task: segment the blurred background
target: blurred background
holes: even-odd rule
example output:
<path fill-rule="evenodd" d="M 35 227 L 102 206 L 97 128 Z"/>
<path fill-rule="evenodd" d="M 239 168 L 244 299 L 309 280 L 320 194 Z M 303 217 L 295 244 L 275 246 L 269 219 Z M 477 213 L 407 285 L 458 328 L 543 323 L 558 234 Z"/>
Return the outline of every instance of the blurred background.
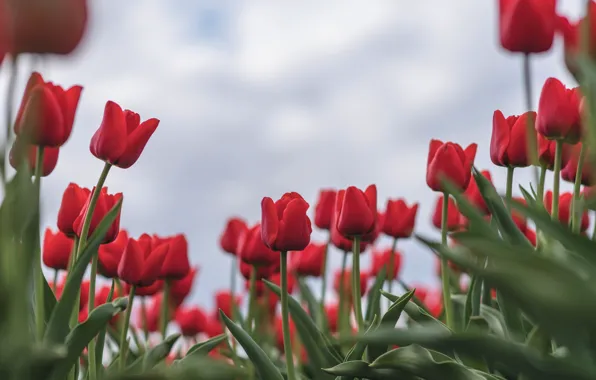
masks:
<path fill-rule="evenodd" d="M 21 59 L 16 107 L 32 67 L 41 72 L 44 77 L 66 87 L 76 84 L 85 86 L 71 138 L 61 150 L 58 168 L 43 182 L 43 223 L 54 228 L 61 195 L 70 181 L 92 188 L 104 164 L 89 153 L 89 141 L 100 122 L 107 99 L 141 114 L 142 119 L 156 117 L 162 121 L 139 160 L 130 170 L 112 169 L 106 184 L 112 192 L 125 193 L 121 225 L 135 237 L 145 232 L 165 235 L 183 232 L 188 236 L 192 263 L 201 267 L 190 301 L 211 308 L 214 290 L 228 288 L 230 257 L 219 251 L 218 238 L 228 217 L 238 215 L 253 223 L 260 220 L 260 201 L 264 195 L 276 199 L 289 190 L 301 193 L 311 204 L 313 210 L 319 188 L 364 187 L 375 182 L 379 191 L 379 209 L 384 209 L 387 197 L 403 197 L 409 202 L 420 202 L 416 233 L 439 238 L 430 221 L 437 195 L 425 185 L 427 146 L 431 137 L 465 144 L 479 143 L 476 167 L 490 170 L 498 190 L 504 191 L 506 169 L 493 166 L 488 155 L 494 109 L 501 109 L 505 115 L 524 113 L 520 56 L 505 53 L 498 44 L 496 1 L 461 0 L 453 1 L 309 1 L 293 2 L 212 0 L 108 0 L 92 2 L 90 27 L 82 45 L 68 58 Z M 436 285 L 434 255 L 413 240 L 400 242 L 398 249 L 403 253 L 403 279 L 410 284 Z M 558 37 L 550 53 L 536 56 L 532 60 L 534 105 L 545 78 L 555 76 L 568 85 L 575 85 L 563 66 L 562 42 Z M 579 16 L 583 0 L 560 0 L 561 13 Z M 515 182 L 527 185 L 531 171 L 516 170 Z M 341 254 L 333 248 L 330 254 L 332 270 L 339 268 Z M 327 235 L 315 230 L 313 241 L 325 241 Z M 2 91 L 6 91 L 7 70 L 0 75 Z M 366 270 L 371 254 L 363 254 L 361 266 Z M 385 247 L 391 242 L 382 238 L 377 245 Z"/>

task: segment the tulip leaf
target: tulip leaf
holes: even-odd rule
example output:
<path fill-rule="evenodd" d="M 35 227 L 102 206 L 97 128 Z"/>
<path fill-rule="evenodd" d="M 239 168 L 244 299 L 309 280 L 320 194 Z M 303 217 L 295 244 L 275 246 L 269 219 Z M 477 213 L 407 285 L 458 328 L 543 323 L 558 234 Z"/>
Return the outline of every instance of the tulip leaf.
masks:
<path fill-rule="evenodd" d="M 465 303 L 464 326 L 468 326 L 471 317 L 480 315 L 480 310 L 482 291 L 482 279 L 478 276 L 473 276 L 470 285 L 467 295 Z"/>
<path fill-rule="evenodd" d="M 46 323 L 47 324 L 56 304 L 57 300 L 52 289 L 49 285 L 47 281 L 44 276 L 43 286 L 44 284 L 44 303 Z"/>
<path fill-rule="evenodd" d="M 345 357 L 344 362 L 359 360 L 361 360 L 367 348 L 367 344 L 362 342 L 356 342 Z M 372 320 L 370 325 L 364 334 L 365 335 L 371 331 L 373 331 L 380 326 L 380 319 L 377 324 L 377 316 L 375 315 Z M 343 377 L 338 380 L 351 380 L 347 377 Z"/>
<path fill-rule="evenodd" d="M 316 374 L 315 378 L 320 379 L 328 379 L 329 375 L 326 374 L 320 369 L 326 366 L 328 361 L 325 357 L 321 349 L 317 344 L 309 333 L 307 329 L 302 321 L 293 319 L 295 324 L 298 335 L 303 346 L 308 356 L 309 362 L 313 364 L 313 370 Z"/>
<path fill-rule="evenodd" d="M 387 278 L 386 274 L 387 272 L 384 267 L 376 276 L 375 281 L 373 285 L 369 291 L 367 297 L 367 307 L 365 319 L 369 322 L 372 321 L 375 315 L 380 316 L 381 311 L 380 304 L 381 293 L 380 292 Z"/>
<path fill-rule="evenodd" d="M 149 349 L 126 368 L 125 372 L 131 374 L 143 372 L 153 368 L 165 359 L 169 354 L 174 345 L 180 337 L 180 334 L 174 334 L 169 336 L 163 341 L 157 345 Z"/>
<path fill-rule="evenodd" d="M 315 298 L 312 292 L 302 277 L 298 277 L 298 283 L 301 297 L 306 301 L 310 316 L 315 322 L 321 318 L 321 310 L 318 302 Z M 323 316 L 326 322 L 326 317 L 324 314 Z"/>
<path fill-rule="evenodd" d="M 390 327 L 395 328 L 396 324 L 405 308 L 408 303 L 410 303 L 412 298 L 414 294 L 414 291 L 410 291 L 394 301 L 388 310 L 383 316 L 380 322 L 380 326 L 388 328 Z M 380 356 L 387 351 L 388 347 L 381 345 L 369 345 L 368 352 L 369 356 L 369 360 L 374 360 Z"/>
<path fill-rule="evenodd" d="M 52 378 L 56 380 L 66 378 L 68 373 L 81 355 L 84 349 L 110 321 L 114 316 L 126 309 L 129 301 L 125 298 L 120 298 L 111 303 L 107 303 L 99 306 L 93 310 L 85 321 L 79 324 L 70 332 L 66 338 L 67 356 L 64 360 L 62 360 L 53 373 Z"/>
<path fill-rule="evenodd" d="M 261 379 L 274 380 L 283 380 L 283 377 L 278 369 L 267 356 L 261 347 L 239 326 L 232 321 L 220 310 L 220 316 L 230 332 L 242 347 L 254 365 Z"/>
<path fill-rule="evenodd" d="M 54 308 L 46 329 L 44 341 L 48 343 L 63 343 L 69 331 L 69 320 L 74 308 L 83 277 L 93 255 L 97 254 L 99 246 L 108 230 L 118 215 L 122 205 L 122 199 L 120 199 L 116 205 L 110 210 L 99 224 L 79 256 L 73 268 L 70 272 L 62 292 L 61 298 Z"/>
<path fill-rule="evenodd" d="M 405 304 L 404 310 L 412 320 L 420 324 L 434 325 L 447 331 L 451 330 L 443 323 L 432 316 L 426 311 L 420 307 L 410 300 L 410 301 Z M 399 301 L 399 297 L 388 293 L 381 290 L 381 294 L 393 302 Z"/>
<path fill-rule="evenodd" d="M 508 333 L 506 324 L 502 314 L 497 310 L 489 306 L 481 304 L 479 313 L 478 317 L 483 318 L 486 322 L 489 327 L 490 331 L 500 337 L 508 339 Z M 454 303 L 458 303 L 462 304 L 467 301 L 467 297 L 465 298 L 460 295 L 454 295 L 452 298 Z"/>
<path fill-rule="evenodd" d="M 288 304 L 289 312 L 295 323 L 301 323 L 305 328 L 313 340 L 319 347 L 324 355 L 329 366 L 340 363 L 342 359 L 341 355 L 340 355 L 317 327 L 314 322 L 301 306 L 300 303 L 290 296 L 288 299 Z M 266 280 L 263 280 L 266 286 L 280 298 L 281 293 L 281 289 L 276 285 Z"/>
<path fill-rule="evenodd" d="M 497 233 L 487 221 L 483 215 L 476 206 L 472 205 L 469 201 L 460 191 L 460 190 L 449 181 L 446 180 L 444 184 L 449 193 L 456 201 L 458 209 L 468 220 L 470 225 L 470 228 L 484 236 L 491 237 L 497 236 Z"/>
<path fill-rule="evenodd" d="M 197 343 L 190 348 L 187 352 L 185 357 L 179 360 L 182 361 L 191 356 L 195 357 L 198 356 L 205 356 L 228 338 L 226 334 L 220 334 L 205 341 Z"/>
<path fill-rule="evenodd" d="M 331 368 L 324 369 L 324 371 L 336 376 L 342 376 L 345 378 L 355 378 L 375 380 L 400 379 L 401 380 L 417 380 L 417 378 L 408 374 L 406 374 L 400 371 L 384 369 L 371 368 L 367 362 L 357 360 L 359 361 L 348 361 Z"/>

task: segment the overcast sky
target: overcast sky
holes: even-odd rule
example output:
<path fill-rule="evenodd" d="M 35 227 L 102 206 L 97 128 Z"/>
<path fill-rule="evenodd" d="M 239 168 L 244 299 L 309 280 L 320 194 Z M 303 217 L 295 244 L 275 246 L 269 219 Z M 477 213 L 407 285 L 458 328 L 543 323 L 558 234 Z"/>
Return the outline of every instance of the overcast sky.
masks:
<path fill-rule="evenodd" d="M 128 170 L 113 168 L 106 183 L 111 192 L 124 192 L 122 225 L 136 237 L 143 232 L 165 234 L 184 232 L 189 237 L 191 261 L 202 267 L 191 300 L 211 308 L 213 290 L 228 287 L 229 258 L 220 252 L 217 241 L 226 219 L 235 214 L 254 222 L 260 219 L 260 202 L 263 195 L 277 198 L 287 191 L 298 191 L 313 205 L 319 188 L 378 185 L 380 209 L 388 196 L 421 202 L 416 232 L 439 237 L 429 222 L 436 196 L 425 184 L 426 157 L 430 138 L 480 144 L 476 164 L 481 169 L 490 168 L 498 188 L 503 191 L 506 170 L 491 165 L 488 151 L 493 111 L 498 108 L 508 115 L 524 112 L 521 82 L 521 57 L 503 52 L 498 45 L 496 1 L 459 0 L 455 1 L 326 1 L 276 2 L 270 1 L 108 0 L 92 1 L 91 24 L 83 45 L 68 59 L 49 59 L 37 66 L 46 78 L 65 86 L 80 84 L 85 86 L 71 138 L 62 149 L 57 170 L 43 182 L 43 223 L 54 227 L 61 194 L 70 181 L 92 188 L 103 165 L 89 153 L 89 140 L 100 123 L 105 102 L 110 99 L 141 114 L 143 120 L 154 116 L 162 121 L 138 162 Z M 404 278 L 407 282 L 435 284 L 433 254 L 412 240 L 399 244 L 404 254 Z M 570 85 L 575 84 L 562 65 L 562 42 L 557 38 L 553 51 L 532 59 L 534 104 L 544 79 L 554 75 Z M 560 7 L 565 14 L 577 15 L 583 0 L 565 0 Z M 32 63 L 23 61 L 18 96 L 19 100 Z M 531 177 L 520 169 L 515 179 L 523 183 Z M 333 267 L 339 267 L 340 252 L 331 252 Z M 315 231 L 313 240 L 326 240 L 326 235 Z M 2 72 L 2 88 L 6 89 L 6 72 Z M 367 267 L 370 257 L 365 254 L 362 267 Z"/>

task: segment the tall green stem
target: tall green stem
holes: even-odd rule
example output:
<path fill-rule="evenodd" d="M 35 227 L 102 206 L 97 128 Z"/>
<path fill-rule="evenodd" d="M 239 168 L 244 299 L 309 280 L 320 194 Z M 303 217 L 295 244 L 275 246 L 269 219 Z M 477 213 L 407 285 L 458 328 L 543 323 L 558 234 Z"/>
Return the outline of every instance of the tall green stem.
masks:
<path fill-rule="evenodd" d="M 287 375 L 288 380 L 296 380 L 292 350 L 292 344 L 290 338 L 288 302 L 288 292 L 287 269 L 287 251 L 282 251 L 281 254 L 280 264 L 281 284 L 281 302 L 282 324 L 284 345 L 285 357 L 286 359 Z"/>
<path fill-rule="evenodd" d="M 583 173 L 583 166 L 585 158 L 586 153 L 585 144 L 581 144 L 576 173 L 574 185 L 574 189 L 571 212 L 572 218 L 571 220 L 572 230 L 576 234 L 580 232 L 581 224 L 581 216 L 583 212 L 583 209 L 580 209 L 579 205 L 581 196 L 580 195 L 581 185 Z"/>
<path fill-rule="evenodd" d="M 554 167 L 553 193 L 551 209 L 552 220 L 558 220 L 559 208 L 559 200 L 560 178 L 560 174 L 562 161 L 563 141 L 561 140 L 556 140 L 555 158 Z"/>
<path fill-rule="evenodd" d="M 125 314 L 124 322 L 122 328 L 120 339 L 120 346 L 119 369 L 124 370 L 126 362 L 126 357 L 128 349 L 126 339 L 129 326 L 132 308 L 136 289 L 136 286 L 132 285 L 129 294 L 128 299 L 128 303 Z"/>
<path fill-rule="evenodd" d="M 530 54 L 524 54 L 523 59 L 523 75 L 526 111 L 530 112 L 533 110 L 532 99 L 533 98 L 532 91 L 531 69 Z M 533 122 L 529 118 L 526 127 L 527 147 L 529 154 L 530 160 L 533 166 L 538 164 L 538 154 L 536 135 Z M 532 166 L 532 171 L 535 184 L 539 183 L 538 171 L 536 167 Z"/>
<path fill-rule="evenodd" d="M 36 289 L 36 319 L 37 335 L 39 340 L 42 340 L 45 332 L 45 313 L 44 290 L 45 292 L 44 283 L 45 279 L 42 268 L 41 250 L 39 249 L 36 256 L 37 257 L 36 270 L 36 279 L 35 283 Z M 39 146 L 37 150 L 36 163 L 34 177 L 34 182 L 37 193 L 37 198 L 39 201 L 40 195 L 41 176 L 43 169 L 44 147 Z M 35 237 L 38 241 L 36 247 L 40 248 L 39 237 Z"/>
<path fill-rule="evenodd" d="M 321 290 L 320 315 L 319 326 L 322 332 L 325 327 L 324 325 L 325 317 L 324 319 L 325 309 L 325 302 L 327 283 L 327 263 L 328 257 L 327 259 L 330 237 L 325 246 L 323 256 L 323 262 L 321 276 Z"/>
<path fill-rule="evenodd" d="M 539 204 L 542 204 L 544 196 L 544 192 L 546 176 L 547 169 L 546 165 L 542 165 L 540 171 L 540 175 L 537 192 L 537 199 L 539 202 Z"/>
<path fill-rule="evenodd" d="M 345 283 L 344 276 L 346 271 L 347 263 L 347 258 L 348 254 L 346 250 L 343 253 L 341 270 L 340 275 L 339 298 L 339 306 L 338 321 L 339 335 L 341 340 L 345 335 L 346 331 L 349 327 L 350 310 L 349 306 L 346 311 L 346 304 Z M 345 322 L 347 317 L 347 323 Z"/>
<path fill-rule="evenodd" d="M 353 254 L 352 277 L 352 290 L 354 306 L 355 315 L 359 330 L 360 331 L 364 331 L 364 321 L 363 317 L 361 300 L 360 277 L 360 248 L 361 236 L 354 236 L 353 241 Z"/>
<path fill-rule="evenodd" d="M 507 171 L 506 196 L 507 206 L 509 209 L 512 199 L 513 179 L 514 173 L 514 169 L 513 167 L 509 167 L 508 166 Z"/>
<path fill-rule="evenodd" d="M 389 267 L 387 273 L 387 277 L 388 293 L 392 294 L 392 286 L 394 281 L 395 263 L 395 254 L 397 246 L 398 240 L 399 239 L 395 238 L 392 245 L 390 258 L 389 259 Z M 388 300 L 388 307 L 390 307 L 392 303 L 391 300 Z"/>
<path fill-rule="evenodd" d="M 161 324 L 160 329 L 163 341 L 165 340 L 167 332 L 167 328 L 169 321 L 170 316 L 169 315 L 169 302 L 171 283 L 171 279 L 165 279 L 164 284 L 163 295 L 161 309 L 161 316 L 160 320 Z"/>
<path fill-rule="evenodd" d="M 452 311 L 452 304 L 450 292 L 450 269 L 448 265 L 448 259 L 441 255 L 441 274 L 443 299 L 447 326 L 452 329 L 454 327 Z M 442 244 L 447 247 L 447 226 L 448 216 L 449 194 L 448 192 L 444 192 L 444 198 L 442 206 L 442 219 L 441 228 Z"/>
<path fill-rule="evenodd" d="M 253 320 L 255 315 L 256 309 L 256 289 L 257 271 L 257 267 L 253 265 L 251 269 L 250 277 L 249 282 L 249 301 L 247 317 L 246 323 L 247 325 L 247 330 L 252 333 L 253 329 L 252 330 Z"/>

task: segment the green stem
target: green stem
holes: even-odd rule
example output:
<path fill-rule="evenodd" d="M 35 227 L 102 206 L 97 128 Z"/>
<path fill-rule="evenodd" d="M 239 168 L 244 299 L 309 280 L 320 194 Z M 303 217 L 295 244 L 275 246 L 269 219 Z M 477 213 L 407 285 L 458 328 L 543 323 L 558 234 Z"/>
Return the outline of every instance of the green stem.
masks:
<path fill-rule="evenodd" d="M 528 153 L 532 167 L 532 172 L 534 179 L 535 184 L 539 184 L 538 169 L 533 165 L 537 165 L 538 161 L 538 153 L 536 137 L 536 133 L 532 122 L 529 118 L 526 127 L 526 136 Z M 532 99 L 533 99 L 531 82 L 531 69 L 530 54 L 524 54 L 523 59 L 523 76 L 526 112 L 533 111 Z"/>
<path fill-rule="evenodd" d="M 35 282 L 36 290 L 36 319 L 37 335 L 39 340 L 42 340 L 45 332 L 45 320 L 44 283 L 45 279 L 42 268 L 42 261 L 39 242 L 39 237 L 37 237 L 38 243 L 36 246 L 38 250 L 36 268 L 36 284 Z M 41 203 L 39 201 L 40 195 L 41 175 L 43 170 L 44 147 L 39 146 L 37 150 L 36 163 L 34 177 L 35 188 L 37 193 L 38 205 Z"/>
<path fill-rule="evenodd" d="M 56 294 L 57 284 L 59 275 L 59 271 L 57 269 L 53 271 L 55 272 L 54 273 L 52 286 L 52 290 L 55 296 Z"/>
<path fill-rule="evenodd" d="M 559 208 L 559 200 L 560 178 L 560 174 L 562 161 L 563 141 L 561 140 L 556 140 L 555 158 L 554 167 L 553 193 L 551 212 L 552 220 L 558 220 Z"/>
<path fill-rule="evenodd" d="M 510 209 L 510 205 L 512 200 L 513 178 L 514 174 L 514 167 L 508 167 L 507 170 L 506 194 L 507 207 Z"/>
<path fill-rule="evenodd" d="M 148 345 L 149 338 L 149 334 L 147 318 L 147 311 L 145 298 L 144 295 L 141 299 L 142 320 L 143 333 L 145 344 Z"/>
<path fill-rule="evenodd" d="M 288 302 L 288 292 L 287 269 L 287 251 L 282 251 L 281 254 L 280 266 L 281 284 L 281 303 L 282 323 L 285 357 L 286 359 L 287 375 L 288 380 L 295 380 L 296 376 L 294 368 L 294 363 L 292 351 L 292 344 L 290 338 Z"/>
<path fill-rule="evenodd" d="M 93 214 L 102 189 L 105 182 L 110 169 L 112 165 L 106 162 L 105 164 L 92 195 L 89 205 L 86 212 L 81 232 L 81 234 L 77 251 L 77 256 L 81 253 L 87 242 L 90 227 Z"/>
<path fill-rule="evenodd" d="M 249 282 L 249 301 L 247 317 L 246 323 L 247 325 L 247 331 L 252 333 L 253 329 L 252 330 L 253 320 L 255 315 L 256 309 L 256 289 L 257 271 L 257 267 L 253 265 L 251 269 L 250 277 Z"/>
<path fill-rule="evenodd" d="M 596 241 L 596 218 L 595 218 L 593 227 L 593 231 L 591 236 L 593 241 Z"/>
<path fill-rule="evenodd" d="M 542 204 L 544 196 L 545 181 L 546 177 L 547 167 L 544 165 L 542 165 L 540 171 L 540 175 L 537 192 L 537 197 L 540 202 L 539 204 Z"/>
<path fill-rule="evenodd" d="M 353 241 L 353 254 L 352 277 L 352 290 L 354 306 L 355 315 L 359 330 L 360 331 L 364 331 L 364 321 L 363 317 L 361 300 L 360 277 L 360 243 L 361 239 L 360 236 L 354 236 Z"/>
<path fill-rule="evenodd" d="M 324 250 L 323 259 L 323 263 L 321 275 L 321 297 L 320 308 L 321 310 L 319 324 L 321 331 L 325 331 L 325 325 L 324 327 L 325 320 L 324 316 L 325 312 L 325 302 L 327 283 L 327 265 L 328 255 L 329 239 L 325 246 Z"/>
<path fill-rule="evenodd" d="M 163 295 L 161 309 L 161 331 L 162 339 L 165 340 L 166 338 L 167 328 L 169 320 L 169 299 L 171 283 L 169 279 L 165 279 L 164 284 Z"/>
<path fill-rule="evenodd" d="M 343 251 L 342 265 L 340 275 L 339 298 L 339 303 L 338 324 L 340 340 L 345 334 L 349 328 L 349 307 L 347 312 L 343 312 L 346 307 L 344 277 L 347 265 L 347 258 L 348 254 L 347 251 Z M 348 322 L 346 324 L 346 317 Z"/>
<path fill-rule="evenodd" d="M 392 287 L 394 280 L 394 274 L 395 258 L 394 258 L 397 246 L 398 240 L 398 238 L 395 238 L 392 245 L 390 258 L 389 259 L 389 266 L 387 276 L 388 289 L 388 293 L 392 294 Z M 391 300 L 388 300 L 388 307 L 390 307 L 392 303 Z"/>
<path fill-rule="evenodd" d="M 98 256 L 99 255 L 95 254 L 92 259 L 91 266 L 91 273 L 89 285 L 88 310 L 89 315 L 94 308 L 95 304 L 95 291 L 96 277 L 98 262 Z M 97 373 L 96 350 L 96 342 L 94 338 L 89 342 L 88 349 L 88 356 L 89 366 L 88 371 L 90 380 L 94 380 L 97 379 Z M 79 244 L 79 248 L 81 247 Z"/>
<path fill-rule="evenodd" d="M 18 56 L 10 57 L 9 56 L 8 63 L 11 69 L 9 79 L 5 101 L 6 125 L 4 145 L 0 154 L 1 165 L 0 166 L 0 178 L 4 187 L 6 186 L 6 152 L 8 145 L 10 142 L 13 123 L 13 109 L 14 97 L 16 89 L 16 84 L 18 76 L 18 66 L 17 62 Z"/>
<path fill-rule="evenodd" d="M 442 288 L 446 323 L 448 327 L 454 329 L 452 310 L 452 304 L 450 292 L 450 269 L 448 265 L 448 259 L 441 255 L 441 272 Z M 442 219 L 441 230 L 442 244 L 447 247 L 447 228 L 449 192 L 444 192 L 444 197 L 442 211 Z"/>
<path fill-rule="evenodd" d="M 584 210 L 579 208 L 580 202 L 581 194 L 580 194 L 583 170 L 583 166 L 585 158 L 586 153 L 585 144 L 582 144 L 580 150 L 574 185 L 574 189 L 573 196 L 571 212 L 572 218 L 571 220 L 572 224 L 572 231 L 577 234 L 580 232 L 581 224 L 581 216 Z"/>
<path fill-rule="evenodd" d="M 122 328 L 120 339 L 120 355 L 119 360 L 120 370 L 124 370 L 126 362 L 126 357 L 128 349 L 126 343 L 126 339 L 129 325 L 136 287 L 137 286 L 132 285 L 130 289 L 128 300 L 128 304 L 126 309 L 124 321 Z"/>

